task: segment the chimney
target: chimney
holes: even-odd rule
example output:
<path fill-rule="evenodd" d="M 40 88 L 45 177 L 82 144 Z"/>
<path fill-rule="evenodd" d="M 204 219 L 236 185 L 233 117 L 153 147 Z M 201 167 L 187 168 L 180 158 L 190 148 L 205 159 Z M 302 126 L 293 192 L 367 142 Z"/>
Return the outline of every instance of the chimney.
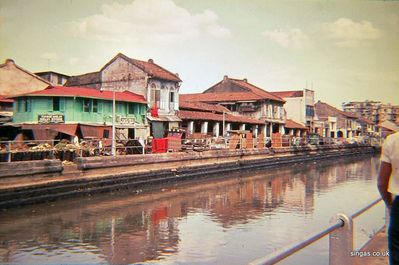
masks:
<path fill-rule="evenodd" d="M 6 59 L 5 64 L 8 65 L 14 65 L 15 63 L 13 59 Z"/>
<path fill-rule="evenodd" d="M 152 64 L 154 63 L 154 60 L 153 59 L 149 59 L 148 62 Z"/>
<path fill-rule="evenodd" d="M 228 79 L 228 75 L 224 75 L 223 81 L 227 81 Z"/>
<path fill-rule="evenodd" d="M 248 82 L 247 78 L 244 78 L 243 80 L 246 84 Z"/>

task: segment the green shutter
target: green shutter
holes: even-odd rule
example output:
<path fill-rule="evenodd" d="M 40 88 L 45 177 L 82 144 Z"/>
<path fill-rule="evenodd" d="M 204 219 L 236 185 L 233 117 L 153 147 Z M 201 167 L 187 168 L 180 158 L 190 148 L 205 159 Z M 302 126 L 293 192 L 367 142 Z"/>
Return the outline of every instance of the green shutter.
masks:
<path fill-rule="evenodd" d="M 27 112 L 31 112 L 31 108 L 32 100 L 29 98 L 27 98 L 26 103 L 27 104 L 26 108 Z"/>
<path fill-rule="evenodd" d="M 65 98 L 61 97 L 60 98 L 60 111 L 65 111 Z"/>
<path fill-rule="evenodd" d="M 103 111 L 103 101 L 102 100 L 98 100 L 98 113 L 102 113 Z"/>
<path fill-rule="evenodd" d="M 48 111 L 52 111 L 53 109 L 53 98 L 52 97 L 48 97 L 47 100 L 47 107 Z"/>

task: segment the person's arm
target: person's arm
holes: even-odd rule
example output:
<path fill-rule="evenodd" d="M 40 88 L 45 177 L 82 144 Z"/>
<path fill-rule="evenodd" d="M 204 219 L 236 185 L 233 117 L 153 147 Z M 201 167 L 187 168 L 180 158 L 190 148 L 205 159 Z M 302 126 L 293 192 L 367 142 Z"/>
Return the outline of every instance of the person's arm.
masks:
<path fill-rule="evenodd" d="M 392 203 L 392 199 L 393 199 L 392 195 L 388 190 L 388 186 L 390 177 L 392 172 L 392 168 L 391 164 L 383 161 L 381 163 L 380 170 L 378 178 L 378 188 L 382 198 L 389 209 L 391 209 Z"/>

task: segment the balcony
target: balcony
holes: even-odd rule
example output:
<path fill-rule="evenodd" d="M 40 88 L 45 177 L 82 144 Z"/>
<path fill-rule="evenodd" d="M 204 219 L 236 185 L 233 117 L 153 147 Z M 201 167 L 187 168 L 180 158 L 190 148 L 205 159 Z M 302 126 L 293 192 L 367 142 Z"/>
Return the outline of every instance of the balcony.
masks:
<path fill-rule="evenodd" d="M 256 112 L 258 108 L 259 107 L 257 107 L 253 105 L 242 105 L 244 106 L 239 106 L 238 108 L 238 112 Z"/>

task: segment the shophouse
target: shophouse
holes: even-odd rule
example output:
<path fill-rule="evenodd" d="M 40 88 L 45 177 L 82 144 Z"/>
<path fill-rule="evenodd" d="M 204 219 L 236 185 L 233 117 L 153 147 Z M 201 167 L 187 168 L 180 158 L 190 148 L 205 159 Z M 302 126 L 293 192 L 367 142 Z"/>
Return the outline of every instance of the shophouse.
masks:
<path fill-rule="evenodd" d="M 98 71 L 77 76 L 73 76 L 67 81 L 66 86 L 82 86 L 111 91 L 119 91 L 117 92 L 128 91 L 140 95 L 145 99 L 149 110 L 146 116 L 150 123 L 151 127 L 151 135 L 157 138 L 163 138 L 168 131 L 179 127 L 180 120 L 177 115 L 179 108 L 179 89 L 182 81 L 177 74 L 173 73 L 158 65 L 151 58 L 147 61 L 143 61 L 131 58 L 123 54 L 119 53 Z"/>
<path fill-rule="evenodd" d="M 226 108 L 234 115 L 241 115 L 253 119 L 260 120 L 263 124 L 257 127 L 256 135 L 262 133 L 269 137 L 274 133 L 278 133 L 285 134 L 284 126 L 286 119 L 286 114 L 283 107 L 285 101 L 279 97 L 260 88 L 248 82 L 247 79 L 235 79 L 225 76 L 223 80 L 212 86 L 202 93 L 192 94 L 185 94 L 181 95 L 181 100 L 187 102 L 201 102 L 214 105 L 220 105 Z M 246 124 L 241 125 L 241 128 L 236 124 L 232 124 L 233 128 L 232 129 L 248 129 Z"/>
<path fill-rule="evenodd" d="M 146 123 L 146 114 L 147 110 L 146 101 L 142 95 L 138 95 L 128 91 L 119 92 L 103 91 L 91 88 L 77 87 L 50 86 L 43 90 L 28 93 L 14 97 L 14 112 L 13 125 L 20 127 L 25 138 L 40 140 L 63 139 L 73 140 L 76 136 L 79 138 L 111 138 L 111 133 L 113 106 L 113 99 L 115 99 L 115 118 L 116 140 L 133 139 L 131 138 L 142 139 L 147 138 L 149 129 Z"/>

